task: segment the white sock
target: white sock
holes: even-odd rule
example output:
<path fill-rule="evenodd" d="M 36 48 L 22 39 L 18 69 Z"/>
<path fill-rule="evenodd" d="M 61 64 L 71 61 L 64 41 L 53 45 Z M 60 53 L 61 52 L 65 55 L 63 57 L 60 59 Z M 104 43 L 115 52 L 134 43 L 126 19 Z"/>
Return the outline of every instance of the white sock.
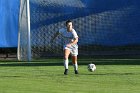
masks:
<path fill-rule="evenodd" d="M 69 64 L 68 59 L 67 59 L 65 60 L 64 61 L 64 65 L 65 69 L 68 69 L 68 62 Z"/>
<path fill-rule="evenodd" d="M 78 66 L 77 61 L 74 65 L 73 63 L 74 69 L 74 70 L 78 70 Z"/>

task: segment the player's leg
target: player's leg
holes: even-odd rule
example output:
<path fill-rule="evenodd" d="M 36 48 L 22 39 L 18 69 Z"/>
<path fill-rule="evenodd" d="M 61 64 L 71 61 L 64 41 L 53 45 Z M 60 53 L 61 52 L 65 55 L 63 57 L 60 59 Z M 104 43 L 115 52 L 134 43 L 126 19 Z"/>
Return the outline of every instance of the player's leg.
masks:
<path fill-rule="evenodd" d="M 78 67 L 77 58 L 77 54 L 76 56 L 72 56 L 72 61 L 74 68 L 75 74 L 78 74 Z"/>
<path fill-rule="evenodd" d="M 73 48 L 71 51 L 72 58 L 72 62 L 74 67 L 75 74 L 78 74 L 78 67 L 77 58 L 78 52 L 78 48 Z"/>
<path fill-rule="evenodd" d="M 68 66 L 69 62 L 68 58 L 70 54 L 70 50 L 68 49 L 64 49 L 64 65 L 65 69 L 64 74 L 67 75 L 68 73 Z"/>

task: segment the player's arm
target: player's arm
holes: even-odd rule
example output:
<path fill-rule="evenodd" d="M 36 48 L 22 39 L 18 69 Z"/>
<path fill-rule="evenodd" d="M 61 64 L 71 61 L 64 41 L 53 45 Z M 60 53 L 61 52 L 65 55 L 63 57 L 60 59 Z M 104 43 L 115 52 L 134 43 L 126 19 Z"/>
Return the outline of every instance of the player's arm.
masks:
<path fill-rule="evenodd" d="M 73 39 L 70 44 L 72 45 L 77 43 L 78 41 L 78 37 L 77 37 Z"/>
<path fill-rule="evenodd" d="M 52 43 L 55 39 L 60 33 L 58 32 L 56 32 L 52 38 L 51 41 Z"/>
<path fill-rule="evenodd" d="M 77 43 L 78 41 L 78 37 L 74 38 L 68 45 L 67 43 L 67 47 L 69 47 Z"/>

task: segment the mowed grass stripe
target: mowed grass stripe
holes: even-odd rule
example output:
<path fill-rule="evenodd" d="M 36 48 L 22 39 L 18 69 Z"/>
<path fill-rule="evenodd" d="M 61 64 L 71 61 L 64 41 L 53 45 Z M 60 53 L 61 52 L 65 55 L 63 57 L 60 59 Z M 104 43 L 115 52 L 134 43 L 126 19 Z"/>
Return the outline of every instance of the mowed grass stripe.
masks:
<path fill-rule="evenodd" d="M 40 66 L 42 65 L 36 66 L 31 65 L 29 66 L 25 65 L 21 66 L 1 66 L 0 69 L 0 93 L 50 93 L 140 93 L 139 87 L 140 85 L 140 78 L 139 80 L 140 74 L 140 66 L 138 65 L 119 65 L 96 65 L 98 69 L 94 72 L 88 72 L 87 67 L 87 65 L 79 65 L 79 75 L 75 75 L 73 70 L 73 66 L 71 64 L 69 67 L 69 73 L 67 76 L 63 75 L 64 68 L 62 63 L 62 65 L 56 66 L 57 65 L 52 66 L 46 65 L 48 66 Z M 5 64 L 9 64 L 7 63 L 5 62 Z M 12 62 L 9 63 L 12 64 Z"/>

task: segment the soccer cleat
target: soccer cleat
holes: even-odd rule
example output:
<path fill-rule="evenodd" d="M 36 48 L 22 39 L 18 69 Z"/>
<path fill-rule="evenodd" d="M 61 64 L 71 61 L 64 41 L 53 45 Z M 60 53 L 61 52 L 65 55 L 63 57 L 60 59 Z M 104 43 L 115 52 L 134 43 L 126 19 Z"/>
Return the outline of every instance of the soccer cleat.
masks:
<path fill-rule="evenodd" d="M 68 69 L 65 69 L 64 74 L 65 75 L 69 74 L 68 73 Z"/>
<path fill-rule="evenodd" d="M 75 70 L 75 74 L 79 74 L 77 70 Z"/>

